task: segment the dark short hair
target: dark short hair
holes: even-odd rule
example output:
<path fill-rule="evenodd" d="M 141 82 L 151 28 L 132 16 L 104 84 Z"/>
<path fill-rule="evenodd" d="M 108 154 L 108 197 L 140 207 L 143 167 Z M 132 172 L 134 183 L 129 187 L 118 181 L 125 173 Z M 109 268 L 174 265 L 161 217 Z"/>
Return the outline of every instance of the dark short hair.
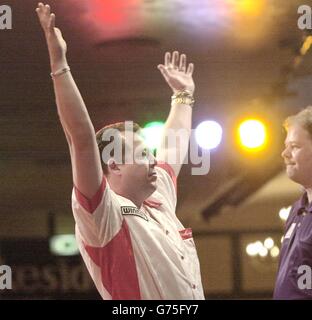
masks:
<path fill-rule="evenodd" d="M 109 140 L 111 141 L 106 141 L 102 139 L 103 135 L 108 132 L 108 131 L 113 129 L 117 130 L 121 133 L 125 133 L 128 128 L 126 128 L 125 122 L 117 122 L 119 123 L 115 123 L 107 125 L 102 128 L 96 132 L 96 139 L 101 159 L 101 163 L 104 174 L 107 175 L 108 173 L 108 169 L 107 164 L 103 161 L 102 157 L 102 153 L 105 147 L 113 141 Z M 136 123 L 131 123 L 133 124 L 132 128 L 132 132 L 135 133 L 139 133 L 141 129 L 141 127 Z M 124 142 L 124 139 L 122 139 L 123 144 L 123 150 L 125 146 Z M 114 154 L 111 154 L 112 157 L 114 157 Z M 123 156 L 124 154 L 124 149 L 123 151 Z"/>

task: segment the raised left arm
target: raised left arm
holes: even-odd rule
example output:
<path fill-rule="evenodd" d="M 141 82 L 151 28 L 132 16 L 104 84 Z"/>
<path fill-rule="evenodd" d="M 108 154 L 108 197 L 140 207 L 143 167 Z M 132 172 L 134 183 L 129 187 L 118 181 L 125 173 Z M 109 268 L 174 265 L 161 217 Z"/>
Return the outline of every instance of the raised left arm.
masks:
<path fill-rule="evenodd" d="M 193 101 L 193 95 L 195 87 L 192 75 L 195 66 L 191 63 L 187 66 L 185 54 L 180 54 L 176 51 L 172 54 L 166 51 L 164 65 L 160 64 L 158 68 L 161 72 L 164 78 L 172 90 L 173 94 L 170 112 L 165 124 L 162 136 L 162 141 L 160 147 L 157 151 L 157 161 L 165 161 L 171 165 L 176 175 L 178 175 L 188 151 L 189 140 L 191 132 L 192 109 Z"/>

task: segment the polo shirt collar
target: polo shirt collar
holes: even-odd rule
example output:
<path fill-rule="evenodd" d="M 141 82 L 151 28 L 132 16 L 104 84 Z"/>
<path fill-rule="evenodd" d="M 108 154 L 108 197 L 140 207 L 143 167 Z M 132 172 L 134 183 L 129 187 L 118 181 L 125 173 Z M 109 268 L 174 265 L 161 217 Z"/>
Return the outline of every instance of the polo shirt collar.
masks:
<path fill-rule="evenodd" d="M 298 214 L 302 213 L 304 211 L 308 211 L 306 212 L 312 213 L 312 202 L 310 203 L 309 204 L 307 192 L 305 192 L 301 197 L 298 204 L 297 213 Z"/>
<path fill-rule="evenodd" d="M 146 200 L 142 203 L 144 204 L 151 208 L 155 208 L 158 209 L 162 204 L 161 202 L 154 200 L 153 200 L 149 198 L 149 199 Z"/>

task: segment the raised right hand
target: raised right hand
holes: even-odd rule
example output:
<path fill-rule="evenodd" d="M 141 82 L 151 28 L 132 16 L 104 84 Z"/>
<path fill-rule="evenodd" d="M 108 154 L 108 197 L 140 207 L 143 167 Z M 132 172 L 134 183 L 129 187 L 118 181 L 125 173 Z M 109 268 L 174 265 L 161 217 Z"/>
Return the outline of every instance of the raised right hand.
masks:
<path fill-rule="evenodd" d="M 62 36 L 61 30 L 55 27 L 55 14 L 51 12 L 50 6 L 42 3 L 38 3 L 38 8 L 37 6 L 36 11 L 40 21 L 40 23 L 44 31 L 47 43 L 51 61 L 51 66 L 60 66 L 66 62 L 66 58 L 67 46 L 65 41 Z"/>

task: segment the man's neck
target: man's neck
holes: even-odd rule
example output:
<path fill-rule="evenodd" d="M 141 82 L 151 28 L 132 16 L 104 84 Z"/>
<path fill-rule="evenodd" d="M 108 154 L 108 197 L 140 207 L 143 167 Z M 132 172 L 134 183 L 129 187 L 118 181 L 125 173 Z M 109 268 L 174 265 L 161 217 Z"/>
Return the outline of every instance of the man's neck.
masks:
<path fill-rule="evenodd" d="M 124 192 L 121 190 L 113 190 L 115 193 L 131 201 L 135 204 L 137 208 L 141 208 L 142 205 L 145 199 L 143 199 L 135 197 L 132 195 L 128 193 Z"/>
<path fill-rule="evenodd" d="M 108 176 L 107 180 L 111 189 L 117 194 L 131 201 L 135 204 L 137 208 L 141 208 L 141 207 L 146 199 L 147 200 L 152 194 L 152 192 L 148 192 L 147 190 L 141 190 L 141 192 L 134 192 L 134 190 L 130 188 L 123 188 L 121 182 L 117 180 L 115 180 Z"/>
<path fill-rule="evenodd" d="M 142 205 L 145 199 L 146 198 L 138 197 L 137 197 L 130 193 L 122 189 L 118 183 L 116 184 L 112 181 L 110 179 L 109 183 L 112 190 L 117 194 L 131 201 L 135 204 L 137 208 L 140 208 Z"/>
<path fill-rule="evenodd" d="M 120 195 L 122 196 L 133 202 L 136 206 L 137 208 L 141 208 L 142 205 L 144 201 L 143 199 L 138 199 L 130 195 L 124 194 L 126 195 Z"/>

